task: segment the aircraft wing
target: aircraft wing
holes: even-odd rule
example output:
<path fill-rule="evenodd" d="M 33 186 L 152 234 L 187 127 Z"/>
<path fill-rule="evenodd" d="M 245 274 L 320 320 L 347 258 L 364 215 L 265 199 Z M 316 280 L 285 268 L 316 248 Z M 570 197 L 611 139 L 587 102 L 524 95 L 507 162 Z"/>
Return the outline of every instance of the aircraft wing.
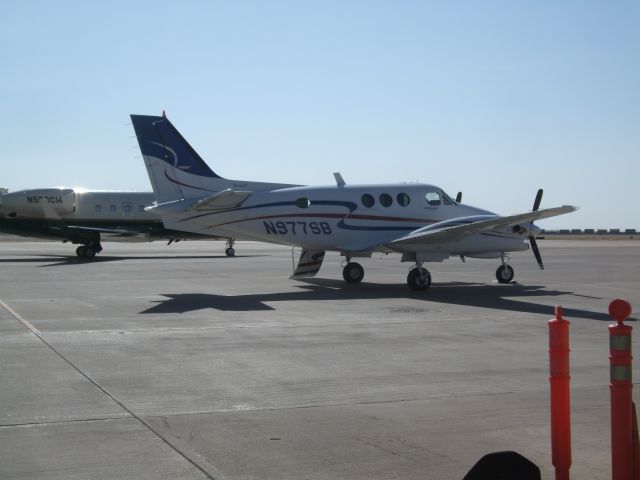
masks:
<path fill-rule="evenodd" d="M 211 209 L 222 210 L 240 207 L 239 206 L 253 193 L 250 191 L 236 191 L 229 189 L 227 189 L 201 199 L 190 207 L 190 209 L 201 210 L 207 210 Z"/>
<path fill-rule="evenodd" d="M 412 245 L 430 245 L 438 243 L 458 240 L 471 235 L 491 231 L 503 227 L 525 224 L 539 220 L 572 212 L 578 209 L 573 206 L 562 206 L 503 217 L 499 216 L 466 217 L 448 220 L 416 230 L 408 235 L 387 243 L 384 245 L 390 248 Z"/>
<path fill-rule="evenodd" d="M 71 225 L 62 227 L 61 229 L 69 230 L 77 232 L 86 233 L 97 233 L 106 234 L 111 236 L 126 237 L 149 237 L 149 232 L 138 230 L 133 230 L 113 228 L 92 227 L 80 226 L 75 226 Z"/>

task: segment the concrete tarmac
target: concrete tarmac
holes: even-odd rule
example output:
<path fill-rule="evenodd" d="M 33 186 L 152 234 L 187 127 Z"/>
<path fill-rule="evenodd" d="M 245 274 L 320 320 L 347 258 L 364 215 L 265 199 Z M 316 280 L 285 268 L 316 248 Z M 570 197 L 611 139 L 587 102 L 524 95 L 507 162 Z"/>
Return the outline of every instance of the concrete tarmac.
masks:
<path fill-rule="evenodd" d="M 434 282 L 428 293 L 412 293 L 404 283 L 409 266 L 393 255 L 362 259 L 366 277 L 360 285 L 346 285 L 341 278 L 341 257 L 328 253 L 318 278 L 291 281 L 292 261 L 290 248 L 238 241 L 236 258 L 226 258 L 222 242 L 130 244 L 104 243 L 105 249 L 94 261 L 76 259 L 72 245 L 43 242 L 0 242 L 0 479 L 461 479 L 485 453 L 514 449 L 540 466 L 544 479 L 554 479 L 550 445 L 547 323 L 559 303 L 571 323 L 573 478 L 610 479 L 608 303 L 615 298 L 624 298 L 640 309 L 640 242 L 540 241 L 546 269 L 540 272 L 530 251 L 512 255 L 517 283 L 505 286 L 495 283 L 496 260 L 451 260 L 429 266 Z"/>

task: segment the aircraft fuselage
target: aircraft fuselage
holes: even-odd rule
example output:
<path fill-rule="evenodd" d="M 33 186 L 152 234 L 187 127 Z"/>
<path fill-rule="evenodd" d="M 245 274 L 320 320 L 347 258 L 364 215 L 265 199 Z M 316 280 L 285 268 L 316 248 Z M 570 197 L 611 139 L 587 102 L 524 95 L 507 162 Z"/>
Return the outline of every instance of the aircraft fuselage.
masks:
<path fill-rule="evenodd" d="M 296 187 L 253 193 L 240 207 L 228 209 L 192 208 L 195 200 L 180 200 L 159 205 L 153 209 L 166 218 L 171 218 L 171 228 L 193 228 L 197 224 L 199 232 L 226 232 L 267 242 L 297 246 L 311 250 L 333 250 L 345 252 L 367 251 L 421 228 L 455 218 L 483 215 L 496 216 L 492 212 L 455 202 L 439 188 L 431 185 L 408 184 Z M 493 254 L 503 246 L 505 251 L 528 249 L 521 236 L 505 231 L 490 235 L 480 234 L 469 237 L 452 245 L 442 244 L 433 247 L 433 252 L 444 251 L 459 254 L 484 256 L 489 250 Z M 421 247 L 420 252 L 428 251 Z"/>

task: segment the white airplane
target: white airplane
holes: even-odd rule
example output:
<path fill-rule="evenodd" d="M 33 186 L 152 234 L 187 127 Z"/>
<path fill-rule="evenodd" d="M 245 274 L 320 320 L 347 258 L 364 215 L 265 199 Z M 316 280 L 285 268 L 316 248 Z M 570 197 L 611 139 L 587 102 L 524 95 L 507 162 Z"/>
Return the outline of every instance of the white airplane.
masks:
<path fill-rule="evenodd" d="M 342 274 L 347 283 L 359 283 L 364 277 L 363 267 L 351 259 L 371 256 L 373 252 L 401 253 L 403 262 L 415 263 L 406 277 L 409 288 L 416 291 L 426 290 L 431 285 L 431 275 L 422 265 L 426 262 L 440 262 L 452 256 L 478 258 L 498 258 L 502 261 L 495 276 L 500 283 L 511 283 L 515 272 L 508 262 L 508 252 L 532 249 L 539 266 L 544 267 L 535 237 L 539 230 L 534 221 L 575 211 L 577 207 L 567 206 L 539 210 L 543 190 L 538 191 L 532 211 L 503 217 L 489 211 L 461 203 L 461 194 L 455 201 L 438 186 L 415 183 L 360 185 L 347 185 L 339 173 L 335 174 L 336 186 L 306 186 L 250 182 L 225 179 L 213 172 L 164 115 L 160 116 L 130 115 L 158 204 L 148 209 L 159 214 L 166 228 L 231 237 L 241 237 L 302 248 L 302 253 L 291 278 L 314 276 L 320 269 L 326 251 L 337 251 L 347 259 Z"/>
<path fill-rule="evenodd" d="M 164 227 L 158 215 L 144 209 L 155 202 L 155 194 L 151 192 L 90 191 L 82 189 L 54 188 L 23 190 L 9 193 L 4 187 L 0 191 L 0 232 L 29 237 L 51 239 L 80 245 L 76 250 L 77 257 L 92 258 L 102 250 L 101 238 L 110 241 L 139 242 L 167 239 L 170 243 L 183 239 L 204 238 L 202 234 L 174 231 Z M 225 253 L 229 256 L 234 256 L 233 239 L 229 237 Z"/>

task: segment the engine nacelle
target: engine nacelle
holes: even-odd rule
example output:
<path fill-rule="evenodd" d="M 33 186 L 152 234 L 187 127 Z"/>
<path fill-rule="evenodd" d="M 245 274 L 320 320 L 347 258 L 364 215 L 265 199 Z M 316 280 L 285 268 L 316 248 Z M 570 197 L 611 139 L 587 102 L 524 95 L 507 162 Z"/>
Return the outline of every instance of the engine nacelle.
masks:
<path fill-rule="evenodd" d="M 0 212 L 5 216 L 16 218 L 23 217 L 50 217 L 53 215 L 63 215 L 73 213 L 76 207 L 76 195 L 73 189 L 52 188 L 44 189 L 25 190 L 3 194 L 0 197 Z"/>

